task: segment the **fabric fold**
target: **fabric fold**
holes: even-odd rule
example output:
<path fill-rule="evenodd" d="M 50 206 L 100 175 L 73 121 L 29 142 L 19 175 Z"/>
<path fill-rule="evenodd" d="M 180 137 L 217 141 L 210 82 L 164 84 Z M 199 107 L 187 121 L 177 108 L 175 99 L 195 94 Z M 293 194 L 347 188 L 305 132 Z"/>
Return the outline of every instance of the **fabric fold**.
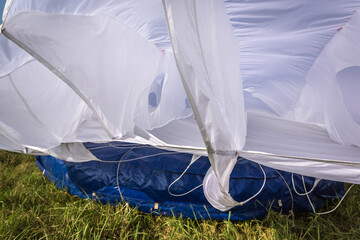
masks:
<path fill-rule="evenodd" d="M 233 34 L 231 25 L 225 11 L 223 2 L 219 0 L 205 1 L 197 1 L 189 0 L 185 1 L 163 0 L 170 36 L 179 71 L 191 106 L 198 124 L 207 149 L 212 168 L 207 174 L 204 181 L 204 191 L 209 202 L 215 207 L 221 210 L 227 210 L 237 204 L 229 194 L 229 178 L 237 157 L 238 152 L 244 147 L 246 136 L 246 118 L 240 69 L 238 44 Z"/>

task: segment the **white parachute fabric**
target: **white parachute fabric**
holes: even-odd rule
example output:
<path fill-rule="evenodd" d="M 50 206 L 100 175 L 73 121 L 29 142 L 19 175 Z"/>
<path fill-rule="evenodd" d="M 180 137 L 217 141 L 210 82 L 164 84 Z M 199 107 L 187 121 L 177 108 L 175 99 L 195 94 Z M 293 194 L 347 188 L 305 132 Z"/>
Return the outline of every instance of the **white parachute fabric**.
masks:
<path fill-rule="evenodd" d="M 32 0 L 24 1 L 8 1 L 4 14 L 3 31 L 15 44 L 0 36 L 0 149 L 30 153 L 45 153 L 70 161 L 85 161 L 96 159 L 83 146 L 82 142 L 122 140 L 205 156 L 207 149 L 212 165 L 204 181 L 204 191 L 210 203 L 222 211 L 242 203 L 235 202 L 228 193 L 229 177 L 238 155 L 268 166 L 319 178 L 356 183 L 360 183 L 360 119 L 359 102 L 360 50 L 358 46 L 360 22 L 360 0 L 313 1 L 307 0 L 285 4 L 280 0 L 239 1 L 169 0 L 118 1 L 114 0 Z M 166 18 L 172 40 L 172 45 L 167 32 Z M 188 102 L 183 84 L 189 97 Z M 176 65 L 172 47 L 175 51 Z"/>
<path fill-rule="evenodd" d="M 169 26 L 169 30 L 176 59 L 186 92 L 207 148 L 210 161 L 212 165 L 204 180 L 204 193 L 210 203 L 217 208 L 225 211 L 238 204 L 229 194 L 229 180 L 231 172 L 237 160 L 237 154 L 244 147 L 246 135 L 246 117 L 242 89 L 242 82 L 239 67 L 239 55 L 238 43 L 233 35 L 230 23 L 224 10 L 223 1 L 195 1 L 191 0 L 187 1 L 165 0 L 164 5 Z"/>
<path fill-rule="evenodd" d="M 358 165 L 360 158 L 360 148 L 336 144 L 328 137 L 347 145 L 357 145 L 358 125 L 354 124 L 358 118 L 359 109 L 357 103 L 358 92 L 356 82 L 357 62 L 359 58 L 357 43 L 358 35 L 356 21 L 360 5 L 360 1 L 296 1 L 284 5 L 282 1 L 261 1 L 253 2 L 225 0 L 225 7 L 240 45 L 240 66 L 244 87 L 245 108 L 248 113 L 248 129 L 245 147 L 240 155 L 271 167 L 332 180 L 360 183 Z M 333 83 L 335 79 L 346 78 L 340 85 Z M 347 66 L 336 70 L 336 64 L 344 64 Z M 343 141 L 339 140 L 339 134 L 345 138 Z M 311 72 L 315 73 L 313 77 L 309 78 Z M 253 112 L 266 115 L 249 114 Z M 354 120 L 348 117 L 349 114 L 353 116 Z M 343 172 L 350 173 L 344 177 Z M 347 102 L 344 109 L 343 101 Z M 325 111 L 325 101 L 327 106 Z"/>
<path fill-rule="evenodd" d="M 3 21 L 6 25 L 6 21 L 15 15 L 24 12 L 33 12 L 53 14 L 89 16 L 98 15 L 107 15 L 127 25 L 140 34 L 143 38 L 148 40 L 161 49 L 170 49 L 171 47 L 168 34 L 161 1 L 157 0 L 148 1 L 146 0 L 137 0 L 139 1 L 125 0 L 120 1 L 114 0 L 104 0 L 100 2 L 92 0 L 88 1 L 84 0 L 65 0 L 60 2 L 55 0 L 33 0 L 27 1 L 11 0 L 6 3 L 3 15 Z"/>
<path fill-rule="evenodd" d="M 32 112 L 27 111 L 27 107 L 24 103 L 23 99 L 10 75 L 1 79 L 2 85 L 1 83 L 0 94 L 1 97 L 0 102 L 0 109 L 5 112 L 2 115 L 1 122 L 7 126 L 6 130 L 13 139 L 19 139 L 25 146 L 29 146 L 33 144 L 37 145 L 40 149 L 51 148 L 57 146 L 59 141 L 57 136 L 46 130 L 36 118 L 34 118 Z M 32 133 L 36 133 L 34 137 Z"/>
<path fill-rule="evenodd" d="M 360 96 L 360 83 L 359 79 L 360 73 L 360 50 L 359 46 L 360 32 L 360 9 L 353 16 L 349 22 L 337 30 L 336 34 L 326 46 L 316 60 L 306 77 L 307 83 L 303 89 L 298 101 L 291 113 L 293 118 L 298 121 L 304 121 L 313 122 L 324 125 L 332 139 L 344 145 L 354 145 L 360 147 L 360 114 L 359 110 Z"/>
<path fill-rule="evenodd" d="M 120 24 L 111 18 L 102 15 L 90 16 L 53 15 L 30 13 L 18 15 L 7 22 L 6 31 L 19 41 L 26 45 L 29 51 L 36 52 L 40 57 L 34 56 L 41 62 L 57 70 L 57 75 L 77 92 L 96 114 L 111 138 L 133 136 L 133 123 L 139 108 L 144 108 L 141 96 L 146 95 L 146 88 L 151 80 L 155 78 L 155 72 L 160 61 L 161 53 L 155 46 L 144 39 L 126 25 Z M 124 106 L 120 108 L 113 105 L 114 100 L 121 102 Z M 132 82 L 133 84 L 124 84 L 124 82 Z M 112 98 L 116 93 L 116 99 Z M 139 71 L 139 66 L 143 66 Z"/>
<path fill-rule="evenodd" d="M 245 147 L 240 155 L 270 167 L 326 179 L 359 183 L 359 170 L 360 152 L 358 147 L 340 145 L 331 140 L 329 136 L 338 142 L 349 145 L 357 145 L 358 127 L 348 116 L 342 102 L 346 101 L 347 105 L 355 119 L 359 112 L 356 89 L 356 66 L 359 58 L 357 42 L 359 38 L 356 23 L 360 1 L 296 1 L 284 5 L 282 1 L 259 1 L 255 2 L 225 0 L 225 6 L 240 46 L 240 65 L 244 87 L 245 108 L 248 113 L 248 132 Z M 342 87 L 333 82 L 340 77 L 346 78 Z M 340 133 L 347 141 L 338 140 Z M 345 64 L 344 68 L 335 68 L 340 64 Z"/>
<path fill-rule="evenodd" d="M 141 1 L 134 3 L 134 1 L 108 1 L 99 3 L 98 1 L 69 1 L 65 2 L 51 1 L 29 1 L 25 2 L 14 1 L 8 13 L 3 32 L 10 38 L 22 47 L 53 72 L 76 92 L 90 108 L 102 125 L 104 129 L 111 138 L 124 140 L 136 137 L 135 131 L 140 130 L 152 129 L 163 125 L 174 119 L 186 117 L 192 113 L 186 103 L 186 96 L 184 90 L 178 87 L 172 94 L 163 94 L 161 102 L 155 101 L 156 112 L 150 108 L 148 95 L 152 93 L 153 82 L 160 79 L 161 83 L 154 92 L 161 93 L 171 86 L 172 90 L 181 83 L 178 74 L 167 39 L 166 28 L 161 1 Z"/>
<path fill-rule="evenodd" d="M 3 54 L 0 59 L 0 79 L 3 83 L 0 88 L 1 94 L 0 112 L 1 148 L 12 151 L 37 154 L 45 153 L 69 161 L 87 161 L 97 159 L 82 146 L 81 142 L 96 141 L 111 141 L 92 111 L 74 91 L 52 72 L 4 36 L 0 34 L 0 50 Z M 146 144 L 165 144 L 146 135 L 147 139 L 139 138 L 130 139 L 131 141 Z M 177 84 L 169 80 L 167 85 Z M 167 97 L 173 100 L 173 95 Z M 180 133 L 184 129 L 179 129 Z"/>
<path fill-rule="evenodd" d="M 346 146 L 331 140 L 326 130 L 322 127 L 314 124 L 292 121 L 258 113 L 248 112 L 247 136 L 246 143 L 240 156 L 274 168 L 322 179 L 354 183 L 360 183 L 360 148 L 353 146 Z"/>
<path fill-rule="evenodd" d="M 25 148 L 15 142 L 11 139 L 9 138 L 8 134 L 7 134 L 1 129 L 4 127 L 0 126 L 0 148 L 4 150 L 16 152 L 21 152 L 26 153 Z"/>
<path fill-rule="evenodd" d="M 15 144 L 17 148 L 12 147 L 11 151 L 26 152 L 37 150 L 38 152 L 49 153 L 61 144 L 68 142 L 82 142 L 101 139 L 105 141 L 111 140 L 106 134 L 99 123 L 93 120 L 91 130 L 83 126 L 89 125 L 89 119 L 92 115 L 87 106 L 77 94 L 68 86 L 49 70 L 16 45 L 7 39 L 4 35 L 0 35 L 0 48 L 2 53 L 9 53 L 1 55 L 0 66 L 5 66 L 0 70 L 1 92 L 1 97 L 0 105 L 2 136 Z"/>
<path fill-rule="evenodd" d="M 150 87 L 149 91 L 148 106 L 149 110 L 148 117 L 148 123 L 144 127 L 145 129 L 150 130 L 164 126 L 175 119 L 184 118 L 192 115 L 192 111 L 188 102 L 175 61 L 171 48 L 165 51 L 164 50 L 158 70 L 158 73 Z M 146 119 L 146 116 L 142 116 L 142 120 Z"/>
<path fill-rule="evenodd" d="M 299 96 L 307 81 L 306 77 L 319 55 L 339 30 L 347 24 L 360 6 L 360 2 L 356 0 L 336 0 L 332 1 L 322 0 L 314 1 L 310 0 L 292 1 L 285 4 L 282 0 L 237 1 L 231 0 L 224 0 L 225 8 L 232 24 L 234 33 L 240 45 L 240 65 L 244 88 L 244 93 L 246 110 L 264 113 L 282 117 L 286 117 L 291 109 L 295 106 Z M 320 97 L 311 102 L 313 108 L 321 105 L 322 98 Z M 326 78 L 322 77 L 325 83 Z M 300 120 L 304 120 L 305 116 Z"/>

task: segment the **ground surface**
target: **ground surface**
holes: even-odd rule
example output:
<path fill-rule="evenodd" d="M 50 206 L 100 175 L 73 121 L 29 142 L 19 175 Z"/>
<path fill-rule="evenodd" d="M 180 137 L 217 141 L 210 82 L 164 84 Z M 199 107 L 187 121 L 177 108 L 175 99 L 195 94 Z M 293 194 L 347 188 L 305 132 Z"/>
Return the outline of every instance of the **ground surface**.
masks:
<path fill-rule="evenodd" d="M 0 239 L 153 239 L 360 239 L 360 186 L 355 186 L 338 209 L 333 213 L 322 216 L 311 214 L 282 215 L 271 211 L 264 220 L 240 221 L 190 220 L 182 218 L 162 217 L 144 214 L 126 205 L 111 206 L 98 204 L 94 202 L 69 195 L 64 191 L 59 190 L 45 178 L 36 166 L 34 157 L 19 154 L 9 153 L 0 150 Z M 336 203 L 331 203 L 323 211 L 331 209 Z"/>

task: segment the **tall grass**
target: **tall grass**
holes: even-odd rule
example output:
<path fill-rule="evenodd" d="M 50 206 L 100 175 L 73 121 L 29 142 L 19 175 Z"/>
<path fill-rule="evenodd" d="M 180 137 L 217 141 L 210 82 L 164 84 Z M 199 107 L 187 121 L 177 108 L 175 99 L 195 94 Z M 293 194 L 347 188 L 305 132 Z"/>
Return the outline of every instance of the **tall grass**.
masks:
<path fill-rule="evenodd" d="M 155 216 L 141 213 L 136 209 L 123 204 L 116 206 L 102 205 L 89 200 L 83 200 L 58 189 L 44 177 L 36 167 L 34 157 L 0 151 L 0 239 L 153 239 L 360 239 L 360 189 L 357 185 L 352 190 L 338 210 L 328 215 L 322 216 L 317 216 L 312 213 L 291 215 L 283 215 L 270 211 L 264 220 L 238 221 L 193 220 L 182 218 Z M 325 210 L 333 207 L 335 203 L 331 203 Z"/>

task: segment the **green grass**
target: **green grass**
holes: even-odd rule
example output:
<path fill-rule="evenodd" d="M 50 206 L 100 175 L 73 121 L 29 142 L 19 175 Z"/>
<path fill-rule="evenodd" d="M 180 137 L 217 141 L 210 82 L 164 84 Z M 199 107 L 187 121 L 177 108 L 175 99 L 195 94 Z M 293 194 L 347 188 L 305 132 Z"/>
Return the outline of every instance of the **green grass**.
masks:
<path fill-rule="evenodd" d="M 154 216 L 142 213 L 124 204 L 116 206 L 103 205 L 87 200 L 83 200 L 58 189 L 44 177 L 35 164 L 34 157 L 0 151 L 0 239 L 153 239 L 360 239 L 360 188 L 357 186 L 353 188 L 339 208 L 333 213 L 323 216 L 318 216 L 311 214 L 282 215 L 271 211 L 264 220 L 238 221 L 193 220 L 181 218 Z M 323 210 L 333 208 L 333 203 Z"/>

